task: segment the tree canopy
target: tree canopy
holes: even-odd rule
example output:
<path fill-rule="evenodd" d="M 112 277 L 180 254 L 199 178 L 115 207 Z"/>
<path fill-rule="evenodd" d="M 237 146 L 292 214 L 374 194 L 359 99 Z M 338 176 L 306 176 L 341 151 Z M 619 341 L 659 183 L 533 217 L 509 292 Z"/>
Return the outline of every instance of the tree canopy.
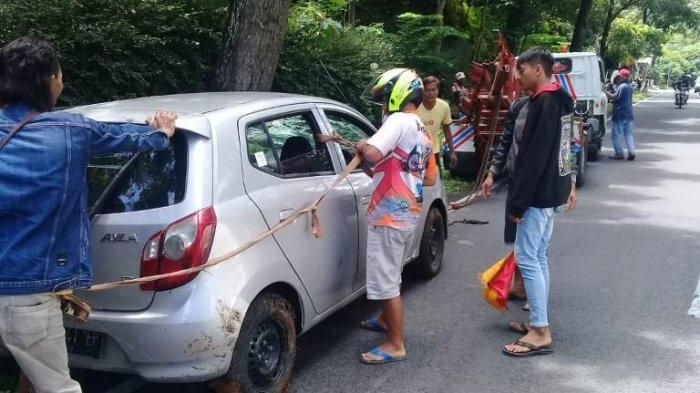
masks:
<path fill-rule="evenodd" d="M 269 51 L 281 51 L 271 87 L 275 90 L 332 97 L 364 110 L 368 107 L 359 97 L 365 85 L 381 71 L 396 66 L 410 67 L 450 82 L 457 71 L 466 71 L 470 62 L 493 59 L 495 45 L 493 29 L 504 32 L 514 53 L 539 44 L 557 52 L 574 38 L 576 50 L 597 51 L 604 55 L 609 67 L 632 63 L 639 58 L 653 56 L 659 73 L 699 72 L 697 44 L 700 21 L 700 0 L 291 0 L 283 44 Z M 230 24 L 233 6 L 251 7 L 248 0 L 89 0 L 4 0 L 0 5 L 0 19 L 12 22 L 0 24 L 0 44 L 22 35 L 38 35 L 48 38 L 60 53 L 67 85 L 61 105 L 73 105 L 136 96 L 201 91 L 213 88 L 237 88 L 238 84 L 222 84 L 216 69 L 222 66 L 224 53 L 239 55 L 247 50 L 227 45 L 236 24 Z M 252 68 L 237 71 L 235 67 L 226 72 L 244 84 Z M 241 12 L 241 24 L 250 15 L 260 14 Z M 258 29 L 251 28 L 247 34 L 257 34 Z M 268 78 L 261 88 L 270 86 Z"/>

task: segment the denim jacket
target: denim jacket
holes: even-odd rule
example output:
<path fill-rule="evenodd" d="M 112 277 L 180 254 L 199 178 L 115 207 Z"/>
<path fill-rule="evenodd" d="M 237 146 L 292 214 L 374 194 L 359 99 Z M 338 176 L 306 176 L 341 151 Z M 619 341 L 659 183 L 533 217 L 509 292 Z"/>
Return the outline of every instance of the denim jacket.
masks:
<path fill-rule="evenodd" d="M 35 121 L 22 128 L 0 151 L 0 295 L 42 293 L 91 285 L 92 269 L 87 206 L 86 166 L 90 155 L 165 149 L 168 145 L 168 137 L 155 128 L 130 124 L 117 125 L 98 122 L 80 115 L 60 112 L 47 112 L 38 116 Z M 4 137 L 30 110 L 21 104 L 0 108 L 0 138 Z"/>
<path fill-rule="evenodd" d="M 613 106 L 612 121 L 633 120 L 632 90 L 627 81 L 623 81 L 618 87 L 615 94 L 612 98 L 614 102 Z"/>

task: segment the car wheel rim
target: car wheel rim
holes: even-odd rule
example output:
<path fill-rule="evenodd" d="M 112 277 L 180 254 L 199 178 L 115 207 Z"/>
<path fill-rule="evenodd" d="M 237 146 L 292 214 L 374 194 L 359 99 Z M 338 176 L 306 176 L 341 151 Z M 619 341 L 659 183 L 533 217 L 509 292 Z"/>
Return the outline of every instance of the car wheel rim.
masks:
<path fill-rule="evenodd" d="M 251 379 L 256 388 L 263 390 L 274 386 L 283 371 L 285 361 L 284 346 L 286 334 L 283 326 L 276 321 L 269 319 L 258 325 L 258 326 L 250 342 L 248 361 L 248 368 Z"/>
<path fill-rule="evenodd" d="M 431 268 L 435 269 L 439 267 L 441 261 L 442 251 L 442 237 L 442 231 L 439 223 L 435 222 L 430 228 L 429 239 L 429 253 L 431 260 L 430 264 Z"/>

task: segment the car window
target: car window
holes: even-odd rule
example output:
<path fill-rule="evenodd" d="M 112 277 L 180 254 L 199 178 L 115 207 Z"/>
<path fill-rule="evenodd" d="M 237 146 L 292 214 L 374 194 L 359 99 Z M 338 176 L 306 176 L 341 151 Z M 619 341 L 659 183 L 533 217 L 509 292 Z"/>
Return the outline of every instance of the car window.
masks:
<path fill-rule="evenodd" d="M 256 168 L 271 174 L 288 177 L 292 177 L 329 174 L 334 172 L 328 149 L 324 143 L 318 143 L 315 138 L 319 131 L 311 113 L 300 113 L 261 121 L 248 126 L 246 130 L 247 150 L 250 163 Z"/>
<path fill-rule="evenodd" d="M 172 139 L 168 148 L 164 150 L 146 153 L 142 153 L 128 170 L 105 201 L 100 213 L 104 214 L 137 211 L 170 206 L 181 202 L 184 198 L 186 186 L 187 158 L 187 142 L 184 134 L 177 132 Z M 89 207 L 93 205 L 125 163 L 132 157 L 134 153 L 120 153 L 118 154 L 92 157 L 88 165 L 87 174 Z"/>
<path fill-rule="evenodd" d="M 351 142 L 356 142 L 362 139 L 369 138 L 374 132 L 372 128 L 368 126 L 363 122 L 353 116 L 340 112 L 328 110 L 324 110 L 326 116 L 334 132 Z M 341 145 L 343 156 L 347 164 L 351 161 L 355 153 L 350 147 Z"/>

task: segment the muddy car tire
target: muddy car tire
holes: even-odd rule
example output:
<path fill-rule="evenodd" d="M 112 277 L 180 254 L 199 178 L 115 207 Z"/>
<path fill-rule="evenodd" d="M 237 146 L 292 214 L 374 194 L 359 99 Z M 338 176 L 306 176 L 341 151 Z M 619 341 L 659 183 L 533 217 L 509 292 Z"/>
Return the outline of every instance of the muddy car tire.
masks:
<path fill-rule="evenodd" d="M 586 160 L 588 156 L 586 150 L 582 146 L 582 151 L 577 154 L 577 166 L 579 167 L 576 179 L 576 187 L 578 188 L 583 187 L 586 183 L 586 174 L 587 164 Z"/>
<path fill-rule="evenodd" d="M 439 209 L 433 206 L 428 213 L 420 245 L 419 255 L 414 264 L 416 271 L 421 278 L 427 279 L 431 279 L 438 275 L 441 269 L 444 251 L 445 235 L 445 222 Z"/>
<path fill-rule="evenodd" d="M 595 144 L 593 145 L 589 145 L 589 149 L 587 157 L 588 161 L 595 162 L 593 161 L 597 161 L 600 159 L 600 155 L 601 149 L 600 145 Z"/>
<path fill-rule="evenodd" d="M 233 352 L 231 365 L 227 377 L 235 383 L 241 392 L 250 393 L 279 393 L 283 392 L 290 380 L 297 352 L 295 316 L 292 305 L 281 296 L 270 293 L 263 293 L 256 298 L 250 306 L 245 318 Z"/>
<path fill-rule="evenodd" d="M 589 118 L 587 121 L 589 125 L 589 131 L 587 149 L 587 161 L 593 162 L 599 160 L 604 137 L 605 131 L 602 127 L 604 127 L 598 117 L 593 118 Z"/>

